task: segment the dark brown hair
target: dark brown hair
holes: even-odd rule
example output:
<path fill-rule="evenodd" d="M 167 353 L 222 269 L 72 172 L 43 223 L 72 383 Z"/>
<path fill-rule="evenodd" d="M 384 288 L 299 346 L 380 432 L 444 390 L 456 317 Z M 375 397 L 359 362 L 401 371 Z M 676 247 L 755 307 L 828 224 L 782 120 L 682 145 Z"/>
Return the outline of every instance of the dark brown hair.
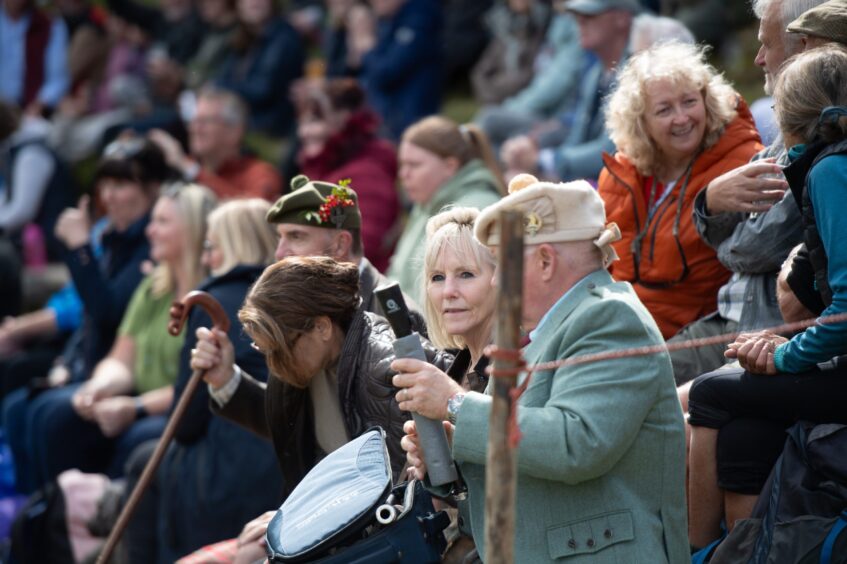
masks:
<path fill-rule="evenodd" d="M 13 104 L 0 100 L 0 142 L 4 141 L 12 135 L 18 128 L 20 123 L 21 115 L 19 108 Z"/>
<path fill-rule="evenodd" d="M 107 179 L 137 183 L 146 193 L 157 193 L 161 184 L 176 177 L 175 171 L 167 164 L 165 156 L 161 149 L 153 142 L 146 138 L 140 137 L 132 137 L 114 141 L 106 147 L 95 171 L 94 180 L 95 185 L 102 180 Z"/>
<path fill-rule="evenodd" d="M 299 336 L 313 329 L 316 318 L 324 316 L 346 333 L 359 305 L 359 273 L 357 265 L 350 263 L 339 263 L 327 257 L 288 257 L 268 267 L 250 290 L 238 315 L 246 333 L 255 341 L 265 355 L 268 366 L 279 379 L 297 388 L 306 388 L 312 375 L 304 373 L 298 360 L 293 353 L 294 344 Z"/>
<path fill-rule="evenodd" d="M 351 78 L 329 79 L 321 84 L 307 87 L 296 101 L 299 115 L 314 116 L 319 119 L 325 119 L 328 112 L 343 110 L 355 112 L 364 108 L 365 104 L 365 93 L 356 80 Z"/>

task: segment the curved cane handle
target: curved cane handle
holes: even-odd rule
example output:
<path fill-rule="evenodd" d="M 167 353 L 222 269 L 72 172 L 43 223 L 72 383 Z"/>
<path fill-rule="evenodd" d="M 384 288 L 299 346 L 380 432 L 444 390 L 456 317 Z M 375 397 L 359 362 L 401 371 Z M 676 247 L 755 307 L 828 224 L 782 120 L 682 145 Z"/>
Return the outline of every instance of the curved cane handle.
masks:
<path fill-rule="evenodd" d="M 204 370 L 194 370 L 173 410 L 168 422 L 154 451 L 124 506 L 97 559 L 97 564 L 107 564 L 120 538 L 137 506 L 143 493 L 154 477 L 156 471 L 175 433 L 176 429 L 184 414 L 194 392 L 202 379 Z M 208 293 L 200 291 L 192 291 L 185 295 L 182 300 L 173 302 L 170 311 L 171 318 L 168 324 L 168 332 L 174 336 L 179 335 L 193 306 L 200 305 L 210 316 L 214 327 L 226 332 L 230 326 L 230 321 L 223 308 L 217 300 Z"/>
<path fill-rule="evenodd" d="M 212 296 L 206 292 L 195 290 L 185 295 L 181 301 L 174 301 L 170 309 L 170 314 L 171 318 L 168 324 L 168 331 L 171 335 L 176 336 L 181 332 L 187 319 L 191 309 L 195 305 L 199 305 L 208 313 L 211 318 L 214 327 L 222 331 L 227 332 L 230 327 L 230 321 L 226 313 L 220 303 Z"/>

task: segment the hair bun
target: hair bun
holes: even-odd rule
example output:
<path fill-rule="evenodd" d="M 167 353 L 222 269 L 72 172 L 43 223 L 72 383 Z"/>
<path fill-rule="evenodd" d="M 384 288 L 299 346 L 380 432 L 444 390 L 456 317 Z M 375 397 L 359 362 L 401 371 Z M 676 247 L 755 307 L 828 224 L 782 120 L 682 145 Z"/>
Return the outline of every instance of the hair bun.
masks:
<path fill-rule="evenodd" d="M 526 173 L 521 173 L 512 178 L 508 185 L 508 193 L 512 194 L 521 190 L 531 185 L 539 182 L 539 180 L 533 175 Z"/>
<path fill-rule="evenodd" d="M 472 228 L 476 219 L 480 212 L 477 208 L 467 207 L 456 207 L 446 209 L 429 219 L 426 225 L 426 234 L 428 238 L 446 225 L 454 224 L 460 227 L 465 227 Z"/>

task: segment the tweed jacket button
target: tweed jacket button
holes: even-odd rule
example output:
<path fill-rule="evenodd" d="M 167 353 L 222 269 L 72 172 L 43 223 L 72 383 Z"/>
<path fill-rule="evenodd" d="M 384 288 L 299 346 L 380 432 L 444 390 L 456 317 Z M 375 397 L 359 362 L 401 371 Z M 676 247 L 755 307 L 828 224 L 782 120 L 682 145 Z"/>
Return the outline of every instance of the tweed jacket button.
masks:
<path fill-rule="evenodd" d="M 588 539 L 586 543 L 589 548 L 593 548 L 595 544 L 595 543 L 594 539 Z"/>
<path fill-rule="evenodd" d="M 574 539 L 570 539 L 567 544 L 569 548 L 574 549 L 576 549 L 577 544 L 575 540 Z"/>
<path fill-rule="evenodd" d="M 612 536 L 612 532 L 610 529 L 606 529 L 603 534 L 606 539 L 610 539 Z"/>

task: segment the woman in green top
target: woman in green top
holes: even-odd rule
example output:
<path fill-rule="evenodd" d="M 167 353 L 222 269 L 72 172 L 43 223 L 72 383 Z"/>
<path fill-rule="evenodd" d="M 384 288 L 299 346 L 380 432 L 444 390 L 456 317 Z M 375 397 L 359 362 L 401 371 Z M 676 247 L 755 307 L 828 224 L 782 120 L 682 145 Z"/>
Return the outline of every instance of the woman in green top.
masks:
<path fill-rule="evenodd" d="M 430 116 L 412 125 L 404 132 L 398 152 L 399 176 L 406 194 L 413 206 L 387 272 L 388 277 L 398 281 L 405 292 L 420 302 L 421 275 L 423 271 L 423 254 L 427 220 L 449 206 L 475 207 L 481 209 L 497 201 L 506 193 L 499 169 L 485 134 L 474 125 L 460 125 L 442 116 Z"/>
<path fill-rule="evenodd" d="M 150 257 L 157 264 L 136 290 L 125 313 L 115 341 L 108 355 L 97 364 L 90 378 L 51 410 L 42 425 L 43 435 L 37 438 L 48 448 L 38 449 L 39 462 L 51 478 L 68 468 L 79 468 L 85 471 L 107 471 L 112 476 L 120 475 L 127 457 L 134 447 L 146 440 L 158 437 L 162 433 L 173 396 L 173 384 L 177 375 L 183 338 L 169 336 L 167 326 L 171 302 L 198 286 L 206 273 L 201 261 L 207 216 L 216 204 L 214 194 L 204 186 L 179 184 L 166 189 L 156 202 L 146 233 L 151 245 Z"/>

